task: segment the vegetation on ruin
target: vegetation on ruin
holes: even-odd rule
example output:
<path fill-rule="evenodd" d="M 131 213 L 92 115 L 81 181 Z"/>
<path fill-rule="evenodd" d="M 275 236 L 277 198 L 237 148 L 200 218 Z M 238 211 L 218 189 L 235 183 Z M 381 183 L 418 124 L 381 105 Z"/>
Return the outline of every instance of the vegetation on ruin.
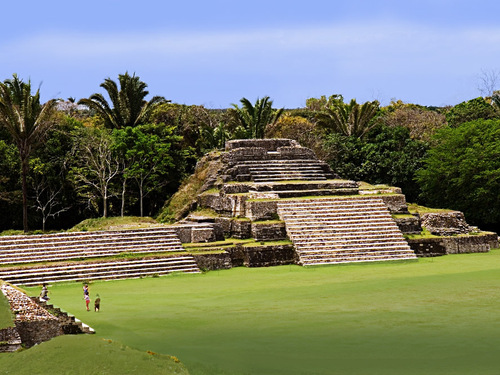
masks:
<path fill-rule="evenodd" d="M 0 292 L 0 330 L 4 328 L 10 327 L 14 326 L 14 317 L 10 309 L 9 303 L 8 301 L 2 292 Z M 0 286 L 2 282 L 0 279 Z"/>
<path fill-rule="evenodd" d="M 69 229 L 68 231 L 94 231 L 109 230 L 132 229 L 138 229 L 161 225 L 156 220 L 150 217 L 141 217 L 127 216 L 125 217 L 113 217 L 101 218 L 87 219 Z"/>
<path fill-rule="evenodd" d="M 500 361 L 495 351 L 500 335 L 500 327 L 494 323 L 498 298 L 500 263 L 500 249 L 488 253 L 451 255 L 435 258 L 420 258 L 418 262 L 359 264 L 305 268 L 294 265 L 264 268 L 237 268 L 195 275 L 174 275 L 136 280 L 93 282 L 90 287 L 91 299 L 99 292 L 102 300 L 100 313 L 86 313 L 79 283 L 58 284 L 50 287 L 52 302 L 77 316 L 98 331 L 94 337 L 78 336 L 60 337 L 18 354 L 0 356 L 0 369 L 11 369 L 23 363 L 65 373 L 66 366 L 80 367 L 82 354 L 90 362 L 100 363 L 102 352 L 111 364 L 118 359 L 128 362 L 121 354 L 105 347 L 109 338 L 117 347 L 128 346 L 145 355 L 148 350 L 163 355 L 174 355 L 188 368 L 190 375 L 297 374 L 417 375 L 424 374 L 442 375 L 497 374 Z M 38 295 L 40 288 L 29 288 L 29 294 Z M 135 353 L 124 351 L 131 356 Z"/>

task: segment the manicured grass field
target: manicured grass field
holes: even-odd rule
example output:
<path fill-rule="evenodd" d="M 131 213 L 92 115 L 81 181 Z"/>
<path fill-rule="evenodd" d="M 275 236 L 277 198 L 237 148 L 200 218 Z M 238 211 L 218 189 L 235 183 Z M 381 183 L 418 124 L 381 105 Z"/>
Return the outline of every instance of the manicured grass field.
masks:
<path fill-rule="evenodd" d="M 91 297 L 99 293 L 102 300 L 102 312 L 85 312 L 81 284 L 54 285 L 50 289 L 53 302 L 74 314 L 97 330 L 95 340 L 110 339 L 143 352 L 149 351 L 176 356 L 185 364 L 191 375 L 210 374 L 371 374 L 395 375 L 410 374 L 498 374 L 500 366 L 500 249 L 490 253 L 454 255 L 411 262 L 367 264 L 308 268 L 292 266 L 214 271 L 201 275 L 172 275 L 167 277 L 93 283 L 90 287 Z M 76 349 L 73 357 L 66 355 L 66 360 L 79 365 L 82 359 Z M 13 363 L 0 357 L 0 371 Z M 38 294 L 39 289 L 29 289 L 32 295 Z M 99 355 L 101 349 L 95 347 L 95 356 Z M 92 362 L 92 354 L 84 358 Z"/>

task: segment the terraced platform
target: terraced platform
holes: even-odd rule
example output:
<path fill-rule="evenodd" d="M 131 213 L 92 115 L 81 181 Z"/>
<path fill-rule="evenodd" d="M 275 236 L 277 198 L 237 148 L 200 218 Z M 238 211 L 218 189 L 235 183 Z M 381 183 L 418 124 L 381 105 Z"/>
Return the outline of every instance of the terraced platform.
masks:
<path fill-rule="evenodd" d="M 193 257 L 186 254 L 165 255 L 165 253 L 185 252 L 174 229 L 166 227 L 157 228 L 119 231 L 85 232 L 73 232 L 34 236 L 10 236 L 0 237 L 0 273 L 0 278 L 15 285 L 38 285 L 42 283 L 104 279 L 135 278 L 154 275 L 160 275 L 176 272 L 194 273 L 200 271 Z M 125 253 L 133 257 L 99 262 L 95 258 L 116 256 Z M 145 253 L 149 254 L 147 258 L 140 257 Z M 154 256 L 155 252 L 163 255 Z"/>
<path fill-rule="evenodd" d="M 416 259 L 415 253 L 410 248 L 382 200 L 375 197 L 359 196 L 355 197 L 336 197 L 296 200 L 279 200 L 278 205 L 278 213 L 281 219 L 285 221 L 288 236 L 293 242 L 302 265 L 313 265 L 343 263 Z"/>

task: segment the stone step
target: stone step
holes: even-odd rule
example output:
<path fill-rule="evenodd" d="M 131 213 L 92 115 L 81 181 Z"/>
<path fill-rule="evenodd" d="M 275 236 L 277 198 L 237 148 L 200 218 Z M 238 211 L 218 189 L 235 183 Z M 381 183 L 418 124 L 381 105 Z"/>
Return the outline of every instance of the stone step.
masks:
<path fill-rule="evenodd" d="M 334 258 L 328 259 L 323 259 L 320 261 L 313 260 L 309 261 L 306 260 L 301 262 L 302 265 L 307 266 L 315 266 L 331 264 L 353 263 L 374 262 L 404 260 L 412 260 L 416 259 L 413 254 L 408 256 L 393 257 L 379 256 L 361 256 L 356 258 L 354 257 Z"/>
<path fill-rule="evenodd" d="M 176 242 L 177 238 L 175 233 L 164 234 L 160 233 L 154 235 L 147 233 L 130 233 L 126 235 L 120 235 L 114 234 L 106 235 L 102 234 L 89 236 L 90 235 L 72 236 L 62 235 L 42 236 L 35 235 L 31 236 L 20 236 L 18 238 L 10 236 L 0 237 L 0 249 L 5 248 L 10 246 L 19 248 L 25 245 L 30 245 L 34 243 L 40 245 L 44 244 L 56 246 L 62 244 L 76 244 L 84 242 L 90 244 L 103 242 L 114 243 L 127 242 L 135 240 L 152 240 L 163 239 L 161 240 Z"/>
<path fill-rule="evenodd" d="M 73 251 L 75 252 L 59 251 L 55 250 L 51 252 L 48 252 L 37 255 L 33 254 L 20 254 L 5 256 L 0 256 L 0 264 L 14 264 L 44 262 L 53 261 L 68 260 L 78 258 L 88 258 L 113 256 L 122 253 L 140 254 L 161 252 L 184 251 L 183 248 L 173 250 L 169 247 L 160 246 L 139 248 L 134 246 L 130 246 L 130 249 L 113 249 L 115 250 L 105 249 L 99 252 L 93 251 L 88 251 L 88 249 L 84 249 L 84 251 Z"/>

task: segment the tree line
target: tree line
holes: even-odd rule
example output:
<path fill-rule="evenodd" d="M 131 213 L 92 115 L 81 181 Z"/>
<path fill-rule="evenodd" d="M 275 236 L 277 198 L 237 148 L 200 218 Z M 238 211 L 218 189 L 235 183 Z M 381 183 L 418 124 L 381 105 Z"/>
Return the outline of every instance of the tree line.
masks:
<path fill-rule="evenodd" d="M 479 97 L 452 107 L 427 107 L 395 100 L 383 108 L 378 101 L 359 103 L 354 99 L 347 101 L 339 94 L 308 99 L 303 108 L 287 109 L 273 107 L 273 101 L 267 95 L 252 102 L 246 98 L 226 109 L 208 109 L 203 106 L 176 104 L 158 95 L 148 100 L 147 84 L 134 74 L 125 73 L 118 76 L 117 82 L 108 77 L 100 86 L 106 94 L 97 93 L 77 101 L 73 98 L 40 103 L 40 90 L 32 91 L 31 82 L 23 80 L 16 75 L 0 83 L 0 211 L 0 231 L 10 229 L 60 229 L 70 227 L 88 217 L 128 215 L 155 216 L 187 175 L 191 173 L 200 157 L 210 151 L 223 148 L 226 141 L 231 139 L 277 137 L 296 139 L 301 145 L 312 149 L 343 178 L 402 187 L 409 201 L 463 210 L 472 223 L 495 229 L 500 221 L 500 205 L 498 184 L 500 180 L 500 145 L 497 140 L 500 129 L 500 96 Z"/>

